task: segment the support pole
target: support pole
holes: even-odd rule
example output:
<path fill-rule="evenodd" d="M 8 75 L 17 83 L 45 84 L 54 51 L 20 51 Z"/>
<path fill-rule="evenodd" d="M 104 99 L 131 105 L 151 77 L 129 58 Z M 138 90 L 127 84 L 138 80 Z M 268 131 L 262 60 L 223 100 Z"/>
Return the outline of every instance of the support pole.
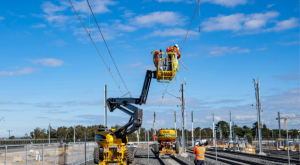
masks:
<path fill-rule="evenodd" d="M 191 129 L 192 133 L 192 144 L 194 147 L 194 135 L 193 122 L 193 110 L 191 113 L 191 119 L 192 131 Z"/>
<path fill-rule="evenodd" d="M 234 131 L 234 120 L 232 123 L 232 128 L 233 140 L 235 140 Z"/>
<path fill-rule="evenodd" d="M 262 126 L 261 109 L 260 91 L 260 80 L 258 77 L 257 82 L 254 81 L 256 80 L 253 80 L 255 89 L 256 103 L 258 118 L 258 128 L 259 144 L 259 154 L 264 154 L 262 148 L 262 132 L 261 130 Z"/>
<path fill-rule="evenodd" d="M 185 153 L 185 101 L 184 94 L 185 88 L 184 90 L 184 85 L 185 84 L 181 83 L 181 95 L 182 107 L 181 105 L 182 109 L 182 143 L 183 151 L 181 152 Z"/>
<path fill-rule="evenodd" d="M 155 119 L 156 115 L 154 110 L 154 114 L 153 118 L 154 116 L 153 121 L 153 135 L 156 135 L 155 124 Z"/>
<path fill-rule="evenodd" d="M 215 131 L 214 118 L 214 111 L 212 111 L 212 121 L 213 135 L 213 146 L 217 146 L 215 144 Z"/>
<path fill-rule="evenodd" d="M 231 118 L 231 111 L 229 112 L 230 120 L 230 131 L 229 140 L 232 141 L 232 131 Z"/>
<path fill-rule="evenodd" d="M 107 86 L 105 83 L 104 88 L 104 125 L 105 129 L 107 126 L 107 102 L 106 104 L 107 96 Z"/>
<path fill-rule="evenodd" d="M 74 124 L 74 137 L 73 135 L 74 145 L 75 143 L 75 130 L 76 128 Z"/>
<path fill-rule="evenodd" d="M 279 138 L 281 138 L 281 127 L 280 116 L 280 112 L 278 112 L 278 117 L 279 131 Z M 282 146 L 282 142 L 280 140 L 280 146 Z"/>
<path fill-rule="evenodd" d="M 49 124 L 49 146 L 50 144 L 50 136 L 51 126 L 49 122 Z"/>
<path fill-rule="evenodd" d="M 84 154 L 85 158 L 84 161 L 85 159 L 85 165 L 86 165 L 86 131 L 85 133 L 85 143 L 84 147 L 85 151 L 85 156 Z"/>
<path fill-rule="evenodd" d="M 176 138 L 177 137 L 177 133 L 176 122 L 176 111 L 174 111 L 174 126 L 176 134 Z"/>
<path fill-rule="evenodd" d="M 148 148 L 148 165 L 149 165 L 149 134 L 150 130 L 148 130 L 148 146 L 147 144 Z"/>
<path fill-rule="evenodd" d="M 287 136 L 287 143 L 288 157 L 288 161 L 289 165 L 290 165 L 290 159 L 289 146 L 289 141 L 288 130 L 286 128 Z"/>

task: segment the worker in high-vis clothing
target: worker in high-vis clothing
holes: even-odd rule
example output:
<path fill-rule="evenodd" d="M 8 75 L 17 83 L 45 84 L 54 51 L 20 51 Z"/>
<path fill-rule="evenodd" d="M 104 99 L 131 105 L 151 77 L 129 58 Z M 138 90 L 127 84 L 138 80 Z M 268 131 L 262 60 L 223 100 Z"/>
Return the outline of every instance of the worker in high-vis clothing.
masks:
<path fill-rule="evenodd" d="M 167 52 L 176 52 L 178 54 L 177 58 L 178 60 L 181 56 L 181 53 L 179 52 L 179 48 L 177 44 L 175 44 L 174 47 L 171 46 L 167 48 Z"/>
<path fill-rule="evenodd" d="M 196 165 L 204 165 L 205 161 L 205 157 L 204 155 L 206 151 L 205 147 L 204 147 L 202 142 L 200 141 L 198 145 L 200 146 L 198 148 L 196 145 L 193 153 L 196 155 L 195 162 L 194 160 L 195 164 Z"/>

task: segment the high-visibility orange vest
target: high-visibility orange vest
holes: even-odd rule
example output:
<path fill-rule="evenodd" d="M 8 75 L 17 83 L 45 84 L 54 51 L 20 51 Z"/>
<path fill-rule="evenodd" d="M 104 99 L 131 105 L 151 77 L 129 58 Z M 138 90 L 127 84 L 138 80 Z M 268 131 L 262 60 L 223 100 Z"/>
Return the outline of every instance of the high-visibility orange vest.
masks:
<path fill-rule="evenodd" d="M 200 147 L 202 146 L 198 147 L 195 147 L 194 152 L 192 153 L 196 154 L 196 160 L 205 160 L 205 159 L 204 155 L 206 150 L 205 147 Z"/>
<path fill-rule="evenodd" d="M 181 56 L 181 54 L 177 48 L 175 47 L 174 47 L 171 46 L 167 48 L 167 52 L 169 52 L 173 51 L 177 53 L 178 55 L 178 60 Z"/>

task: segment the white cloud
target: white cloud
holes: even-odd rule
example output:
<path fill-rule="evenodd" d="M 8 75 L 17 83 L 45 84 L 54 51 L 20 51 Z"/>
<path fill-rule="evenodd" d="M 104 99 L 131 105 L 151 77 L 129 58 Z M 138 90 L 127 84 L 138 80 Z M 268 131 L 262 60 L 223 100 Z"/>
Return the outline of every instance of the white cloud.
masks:
<path fill-rule="evenodd" d="M 141 66 L 141 62 L 137 62 L 139 63 L 131 64 L 130 67 L 134 67 Z"/>
<path fill-rule="evenodd" d="M 300 43 L 299 41 L 292 41 L 290 42 L 280 42 L 277 44 L 285 46 L 295 45 L 299 45 Z"/>
<path fill-rule="evenodd" d="M 5 18 L 2 16 L 0 16 L 0 20 L 4 20 Z"/>
<path fill-rule="evenodd" d="M 124 13 L 125 14 L 120 16 L 127 17 L 131 17 L 136 14 L 130 10 L 125 10 Z"/>
<path fill-rule="evenodd" d="M 271 4 L 267 5 L 267 8 L 270 8 L 274 6 L 276 4 Z"/>
<path fill-rule="evenodd" d="M 112 11 L 110 10 L 109 10 L 107 6 L 117 5 L 117 2 L 110 0 L 92 0 L 94 1 L 89 1 L 90 4 L 94 13 L 106 13 Z M 76 1 L 72 2 L 77 12 L 83 12 L 88 13 L 90 9 L 86 1 L 84 0 L 82 1 Z"/>
<path fill-rule="evenodd" d="M 276 22 L 276 26 L 272 28 L 266 29 L 266 31 L 281 31 L 294 28 L 298 26 L 298 19 L 294 17 L 291 18 L 287 20 L 281 21 Z"/>
<path fill-rule="evenodd" d="M 43 59 L 31 60 L 34 64 L 38 64 L 39 63 L 44 66 L 46 66 L 55 67 L 60 66 L 64 64 L 64 61 L 55 59 L 53 58 L 45 58 Z"/>
<path fill-rule="evenodd" d="M 210 53 L 209 57 L 215 57 L 222 56 L 226 54 L 241 53 L 248 53 L 251 51 L 248 49 L 240 49 L 240 47 L 228 47 L 224 46 L 220 47 L 216 46 L 208 49 L 210 50 L 209 55 Z"/>
<path fill-rule="evenodd" d="M 140 15 L 130 19 L 131 24 L 140 26 L 149 27 L 154 26 L 158 24 L 161 24 L 167 26 L 183 25 L 185 21 L 187 19 L 180 14 L 176 12 L 172 12 L 168 11 L 163 12 L 159 11 L 160 12 L 155 12 L 144 15 Z M 181 21 L 178 21 L 179 20 Z"/>
<path fill-rule="evenodd" d="M 148 37 L 152 37 L 159 36 L 163 37 L 176 36 L 185 36 L 187 32 L 187 30 L 186 29 L 176 28 L 174 29 L 169 29 L 161 30 L 157 30 L 153 32 L 148 35 L 145 36 Z M 188 35 L 192 36 L 196 36 L 200 35 L 200 33 L 195 31 L 192 31 L 190 30 Z"/>
<path fill-rule="evenodd" d="M 207 32 L 215 31 L 219 31 L 230 30 L 235 32 L 239 31 L 245 34 L 257 33 L 261 32 L 280 31 L 281 31 L 293 28 L 297 26 L 298 26 L 298 19 L 293 17 L 288 20 L 283 21 L 279 21 L 273 20 L 278 17 L 280 13 L 279 13 L 275 11 L 269 11 L 271 12 L 261 13 L 257 13 L 246 15 L 241 13 L 237 14 L 227 15 L 229 16 L 219 14 L 217 17 L 211 17 L 206 20 L 202 23 L 203 28 L 203 31 L 209 31 Z M 274 23 L 272 22 L 276 22 L 276 26 L 275 26 L 271 28 L 266 28 L 268 23 Z"/>
<path fill-rule="evenodd" d="M 48 15 L 52 15 L 56 12 L 62 11 L 66 9 L 68 7 L 64 5 L 60 6 L 58 6 L 49 1 L 47 1 L 43 3 L 41 7 L 43 8 L 41 9 L 45 12 L 44 13 L 50 14 Z"/>
<path fill-rule="evenodd" d="M 210 32 L 210 31 L 225 30 L 230 30 L 237 31 L 242 29 L 242 27 L 241 23 L 245 20 L 244 15 L 245 14 L 234 14 L 227 16 L 219 14 L 217 17 L 212 17 L 207 20 L 202 22 L 202 30 Z"/>
<path fill-rule="evenodd" d="M 268 96 L 266 102 L 265 100 L 264 106 L 269 108 L 273 108 L 277 110 L 282 110 L 280 109 L 289 110 L 297 110 L 299 113 L 300 104 L 299 106 L 300 98 L 300 88 L 296 88 L 282 93 L 278 95 Z"/>
<path fill-rule="evenodd" d="M 37 25 L 33 25 L 30 27 L 35 28 L 42 28 L 47 26 L 44 24 L 35 24 Z"/>
<path fill-rule="evenodd" d="M 30 74 L 34 72 L 35 70 L 36 69 L 28 68 L 24 68 L 24 69 L 17 71 L 0 71 L 0 76 L 4 76 L 9 75 L 7 76 L 19 75 Z"/>
<path fill-rule="evenodd" d="M 101 28 L 102 33 L 106 41 L 107 40 L 112 40 L 119 36 L 120 36 L 124 35 L 115 30 L 116 27 L 110 27 L 107 25 L 105 25 L 105 26 Z M 99 28 L 91 28 L 90 30 L 91 32 L 91 36 L 95 42 L 99 41 L 103 41 L 102 37 L 98 29 Z M 75 28 L 73 34 L 76 36 L 80 36 L 81 40 L 83 36 L 84 38 L 88 37 L 88 36 L 84 28 Z M 91 40 L 89 39 L 83 39 L 84 42 Z M 129 30 L 131 29 L 127 29 L 127 31 Z M 89 30 L 88 28 L 87 30 Z"/>
<path fill-rule="evenodd" d="M 256 50 L 264 50 L 268 49 L 264 47 L 263 48 L 259 48 Z"/>
<path fill-rule="evenodd" d="M 129 25 L 119 24 L 118 24 L 114 27 L 117 27 L 115 28 L 123 31 L 132 32 L 136 30 L 138 28 Z"/>
<path fill-rule="evenodd" d="M 221 5 L 227 7 L 234 7 L 238 5 L 245 5 L 247 2 L 247 0 L 202 0 L 202 2 L 206 2 L 214 4 Z"/>
<path fill-rule="evenodd" d="M 183 0 L 155 0 L 160 3 L 163 2 L 176 2 L 174 3 L 185 1 Z"/>

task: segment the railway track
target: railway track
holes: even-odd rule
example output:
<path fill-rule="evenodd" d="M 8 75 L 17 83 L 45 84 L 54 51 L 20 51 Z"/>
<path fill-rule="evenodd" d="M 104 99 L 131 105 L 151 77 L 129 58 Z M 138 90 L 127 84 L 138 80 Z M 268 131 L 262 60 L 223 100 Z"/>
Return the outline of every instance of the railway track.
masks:
<path fill-rule="evenodd" d="M 288 163 L 288 159 L 286 158 L 279 157 L 267 156 L 255 154 L 250 154 L 239 152 L 232 152 L 220 150 L 217 151 L 220 153 L 225 153 L 245 157 L 259 159 L 272 162 L 277 163 Z M 300 164 L 300 161 L 299 160 L 291 159 L 290 158 L 290 162 L 293 164 Z M 214 150 L 208 150 L 206 151 L 210 151 L 214 152 Z M 219 158 L 219 155 L 218 156 Z"/>
<path fill-rule="evenodd" d="M 156 157 L 160 163 L 162 165 L 188 165 L 190 164 L 178 158 L 173 156 L 167 157 L 160 157 L 156 154 L 155 153 L 152 148 L 151 150 Z"/>
<path fill-rule="evenodd" d="M 252 164 L 263 165 L 265 164 L 249 161 L 236 158 L 229 157 L 220 155 L 217 155 L 217 161 L 220 162 L 228 164 L 243 165 L 250 165 Z M 216 155 L 213 153 L 206 152 L 205 155 L 206 158 L 210 158 L 211 159 L 216 160 Z M 193 151 L 189 149 L 187 149 L 188 154 L 189 153 L 193 153 Z"/>

